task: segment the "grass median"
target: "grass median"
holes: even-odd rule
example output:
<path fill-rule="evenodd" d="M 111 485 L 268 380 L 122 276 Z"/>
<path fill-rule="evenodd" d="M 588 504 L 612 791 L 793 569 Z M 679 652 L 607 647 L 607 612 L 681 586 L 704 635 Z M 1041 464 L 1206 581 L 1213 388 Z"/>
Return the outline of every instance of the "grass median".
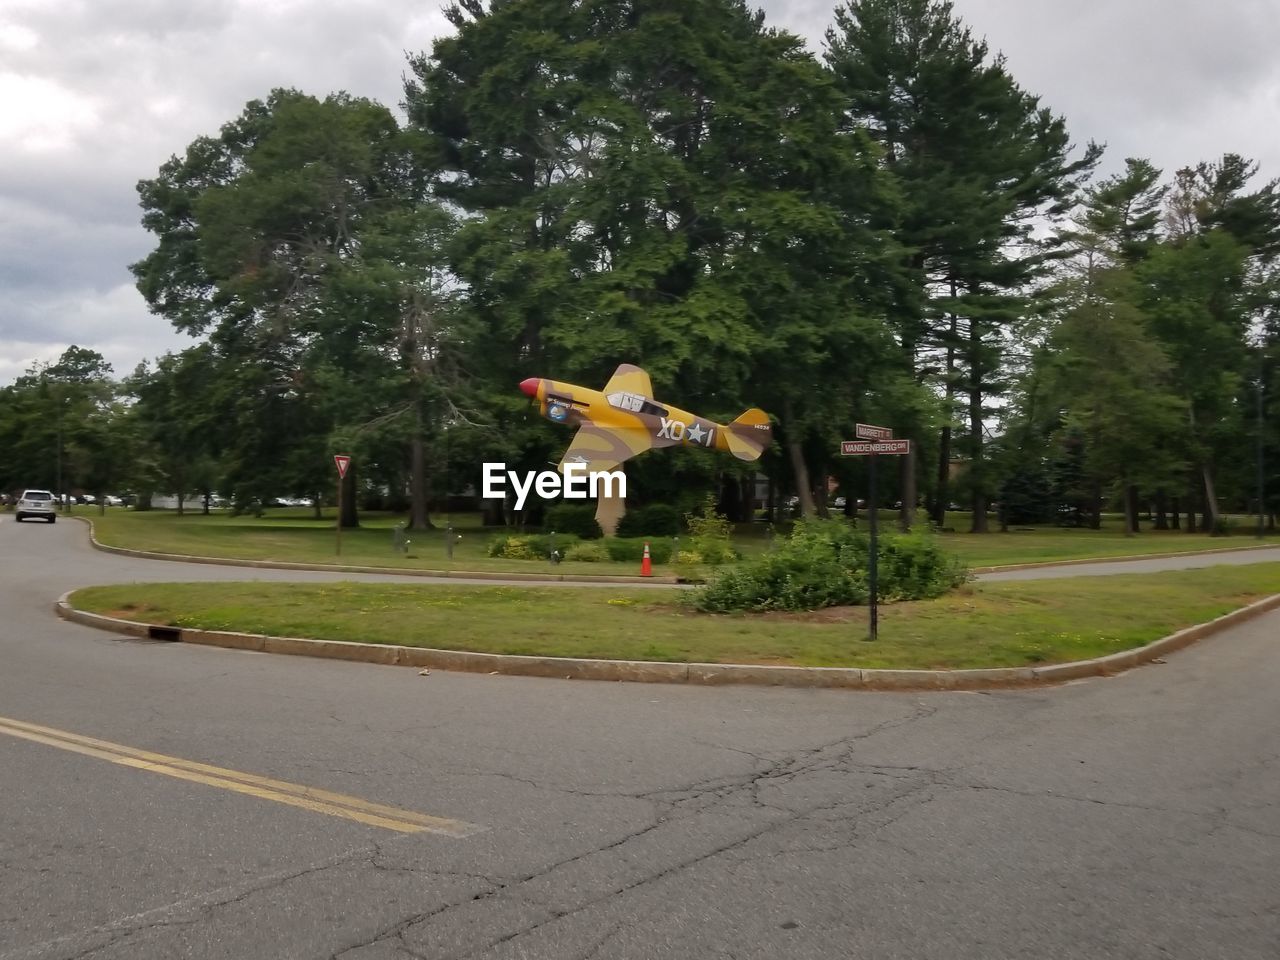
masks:
<path fill-rule="evenodd" d="M 78 609 L 161 625 L 510 654 L 661 661 L 936 669 L 1025 666 L 1083 659 L 1139 646 L 1184 627 L 1211 619 L 1280 590 L 1280 563 L 1166 573 L 970 585 L 942 599 L 887 605 L 881 611 L 879 642 L 866 642 L 866 608 L 832 609 L 809 614 L 705 615 L 687 609 L 674 594 L 622 589 L 447 587 L 431 585 L 229 583 L 145 584 L 84 588 L 71 596 Z"/>
<path fill-rule="evenodd" d="M 566 575 L 638 576 L 638 563 L 550 562 L 489 558 L 486 551 L 489 541 L 503 530 L 483 527 L 477 514 L 459 514 L 450 518 L 460 536 L 451 558 L 446 554 L 443 528 L 410 534 L 411 546 L 405 554 L 393 549 L 393 527 L 404 518 L 384 513 L 363 513 L 361 528 L 342 532 L 342 556 L 337 556 L 332 512 L 318 520 L 308 508 L 277 508 L 259 517 L 216 511 L 208 516 L 163 510 L 140 512 L 111 507 L 102 516 L 96 507 L 80 506 L 75 512 L 94 521 L 97 538 L 106 545 L 163 553 L 239 559 L 411 569 Z M 1258 541 L 1249 536 L 1215 537 L 1171 531 L 1145 531 L 1136 537 L 1124 537 L 1117 518 L 1108 518 L 1100 531 L 1038 526 L 988 534 L 940 533 L 942 545 L 968 565 L 978 567 L 1166 553 L 1184 553 L 1258 545 Z M 747 558 L 769 549 L 767 524 L 737 524 L 733 543 Z M 949 514 L 948 526 L 963 530 L 969 523 L 969 514 Z M 881 519 L 884 530 L 893 527 L 893 514 L 883 510 Z M 676 573 L 670 565 L 656 565 L 656 575 Z M 1280 545 L 1280 539 L 1273 535 L 1265 543 Z M 1242 518 L 1238 529 L 1248 528 Z"/>

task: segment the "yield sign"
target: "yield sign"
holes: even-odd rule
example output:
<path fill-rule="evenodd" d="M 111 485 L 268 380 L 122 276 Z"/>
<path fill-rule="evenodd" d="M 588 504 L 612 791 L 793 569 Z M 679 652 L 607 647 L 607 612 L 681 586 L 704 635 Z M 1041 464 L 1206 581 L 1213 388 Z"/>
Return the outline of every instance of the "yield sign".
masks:
<path fill-rule="evenodd" d="M 340 455 L 334 455 L 334 459 L 339 475 L 340 479 L 344 478 L 350 463 L 351 457 L 348 455 Z"/>

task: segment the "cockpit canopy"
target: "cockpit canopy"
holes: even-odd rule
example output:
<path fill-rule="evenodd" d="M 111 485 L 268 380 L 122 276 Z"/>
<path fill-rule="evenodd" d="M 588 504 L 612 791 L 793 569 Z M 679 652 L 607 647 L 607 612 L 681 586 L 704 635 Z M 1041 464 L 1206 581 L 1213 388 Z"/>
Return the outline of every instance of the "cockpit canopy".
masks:
<path fill-rule="evenodd" d="M 627 392 L 617 392 L 608 395 L 607 400 L 610 405 L 618 409 L 628 412 L 661 416 L 667 416 L 667 409 L 638 394 Z"/>

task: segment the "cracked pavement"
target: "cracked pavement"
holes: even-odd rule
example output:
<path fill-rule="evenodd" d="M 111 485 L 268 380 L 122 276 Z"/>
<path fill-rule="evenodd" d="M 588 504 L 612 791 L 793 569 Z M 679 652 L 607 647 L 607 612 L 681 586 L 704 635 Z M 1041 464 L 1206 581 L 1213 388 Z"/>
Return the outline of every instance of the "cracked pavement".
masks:
<path fill-rule="evenodd" d="M 1138 671 L 1049 689 L 920 694 L 600 683 L 431 672 L 178 645 L 130 642 L 54 619 L 51 601 L 75 585 L 137 579 L 313 579 L 294 572 L 164 564 L 91 552 L 79 524 L 1 525 L 0 715 L 484 826 L 464 839 L 426 833 L 400 834 L 0 736 L 0 960 L 207 958 L 659 960 L 693 958 L 1126 958 L 1275 960 L 1280 951 L 1280 613 L 1273 613 Z"/>

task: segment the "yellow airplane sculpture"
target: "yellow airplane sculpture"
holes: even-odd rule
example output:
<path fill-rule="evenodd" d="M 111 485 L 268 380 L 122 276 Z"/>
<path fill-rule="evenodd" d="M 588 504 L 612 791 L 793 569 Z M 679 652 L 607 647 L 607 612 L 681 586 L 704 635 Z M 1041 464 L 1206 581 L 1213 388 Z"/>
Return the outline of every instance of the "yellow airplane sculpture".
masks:
<path fill-rule="evenodd" d="M 753 407 L 726 426 L 654 400 L 649 374 L 634 365 L 621 364 L 601 391 L 549 379 L 529 378 L 521 382 L 520 390 L 540 403 L 540 413 L 554 422 L 579 427 L 558 468 L 563 473 L 566 463 L 582 463 L 588 472 L 609 471 L 633 456 L 653 448 L 683 445 L 726 451 L 743 460 L 754 462 L 771 442 L 771 426 L 767 413 Z"/>

